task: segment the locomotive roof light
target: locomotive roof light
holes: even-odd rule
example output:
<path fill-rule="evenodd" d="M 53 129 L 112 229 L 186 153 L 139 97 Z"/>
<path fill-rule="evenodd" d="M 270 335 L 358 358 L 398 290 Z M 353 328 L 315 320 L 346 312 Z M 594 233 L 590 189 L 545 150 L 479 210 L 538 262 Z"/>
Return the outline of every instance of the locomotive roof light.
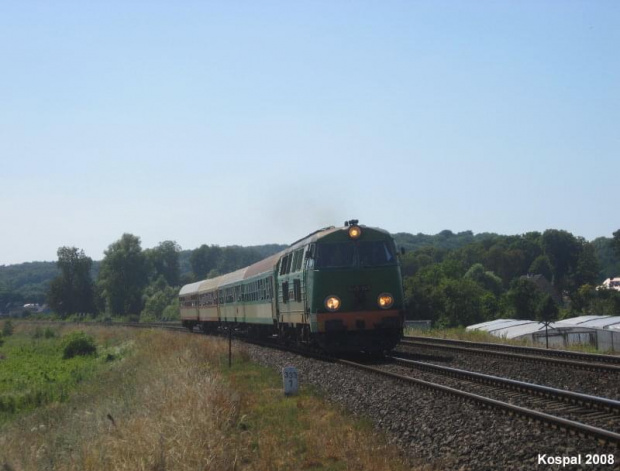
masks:
<path fill-rule="evenodd" d="M 340 307 L 341 305 L 341 301 L 337 296 L 331 295 L 326 298 L 324 302 L 325 306 L 328 311 L 333 312 L 337 311 Z"/>
<path fill-rule="evenodd" d="M 394 302 L 394 300 L 393 296 L 389 293 L 382 293 L 377 297 L 377 302 L 378 306 L 382 309 L 387 309 L 391 308 Z"/>
<path fill-rule="evenodd" d="M 351 239 L 359 239 L 362 233 L 361 229 L 359 226 L 355 225 L 350 225 L 348 230 L 348 234 Z"/>

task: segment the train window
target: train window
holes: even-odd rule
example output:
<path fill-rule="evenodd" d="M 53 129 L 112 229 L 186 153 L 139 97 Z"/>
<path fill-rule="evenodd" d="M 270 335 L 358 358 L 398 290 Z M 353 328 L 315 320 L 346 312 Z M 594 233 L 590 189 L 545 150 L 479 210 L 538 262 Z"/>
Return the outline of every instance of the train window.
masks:
<path fill-rule="evenodd" d="M 295 301 L 299 302 L 302 301 L 301 284 L 301 280 L 299 279 L 295 279 L 294 282 L 294 297 Z"/>
<path fill-rule="evenodd" d="M 316 245 L 316 255 L 315 268 L 340 268 L 353 266 L 355 258 L 355 246 L 353 242 L 343 242 L 339 243 L 325 243 Z"/>
<path fill-rule="evenodd" d="M 387 241 L 372 241 L 368 242 L 360 242 L 358 247 L 360 264 L 362 266 L 378 266 L 396 264 L 396 259 L 393 244 Z"/>
<path fill-rule="evenodd" d="M 302 265 L 303 253 L 303 249 L 298 249 L 294 254 L 293 269 L 291 270 L 295 272 L 300 270 Z"/>
<path fill-rule="evenodd" d="M 279 273 L 280 275 L 284 275 L 286 273 L 286 269 L 288 261 L 289 255 L 285 255 L 281 260 L 280 265 L 280 269 Z"/>
<path fill-rule="evenodd" d="M 282 285 L 282 301 L 283 303 L 287 303 L 289 299 L 289 287 L 288 289 L 289 283 L 287 282 L 283 282 Z"/>

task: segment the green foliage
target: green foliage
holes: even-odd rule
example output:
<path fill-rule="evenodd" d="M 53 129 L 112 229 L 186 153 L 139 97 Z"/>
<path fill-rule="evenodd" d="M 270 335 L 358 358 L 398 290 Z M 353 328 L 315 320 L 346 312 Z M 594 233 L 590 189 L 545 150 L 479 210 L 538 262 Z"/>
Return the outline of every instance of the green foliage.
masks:
<path fill-rule="evenodd" d="M 63 359 L 69 359 L 78 356 L 86 356 L 95 355 L 97 351 L 97 347 L 93 338 L 82 331 L 77 331 L 63 337 L 61 346 L 63 355 Z"/>
<path fill-rule="evenodd" d="M 45 330 L 41 329 L 40 327 L 36 327 L 32 337 L 35 339 L 39 339 L 43 338 L 48 339 L 55 338 L 56 334 L 50 327 L 46 327 Z"/>
<path fill-rule="evenodd" d="M 175 296 L 174 300 L 165 308 L 162 315 L 164 319 L 171 320 L 178 320 L 180 317 L 179 301 L 178 296 Z"/>
<path fill-rule="evenodd" d="M 105 252 L 105 257 L 101 265 L 98 284 L 108 312 L 116 315 L 137 314 L 142 310 L 142 292 L 148 281 L 148 270 L 146 257 L 141 248 L 139 237 L 129 234 L 123 234 L 121 239 L 111 244 Z"/>
<path fill-rule="evenodd" d="M 60 270 L 60 274 L 52 280 L 48 294 L 48 302 L 51 308 L 62 317 L 75 313 L 91 313 L 95 311 L 94 296 L 94 286 L 91 277 L 92 259 L 86 256 L 83 251 L 74 247 L 60 247 L 57 252 L 58 260 L 57 265 Z"/>
<path fill-rule="evenodd" d="M 191 252 L 190 261 L 194 277 L 198 280 L 233 271 L 256 262 L 264 258 L 260 251 L 255 248 L 251 247 L 246 248 L 238 246 L 220 247 L 216 245 L 203 245 Z"/>
<path fill-rule="evenodd" d="M 583 285 L 574 296 L 570 315 L 597 315 L 620 316 L 620 292 L 612 289 L 597 289 L 590 285 Z"/>
<path fill-rule="evenodd" d="M 620 258 L 620 229 L 613 233 L 612 246 L 617 256 Z"/>
<path fill-rule="evenodd" d="M 502 280 L 491 271 L 486 271 L 481 263 L 476 263 L 470 267 L 470 269 L 465 273 L 464 278 L 472 280 L 480 285 L 479 286 L 497 296 L 501 294 L 503 290 L 502 284 Z"/>
<path fill-rule="evenodd" d="M 548 256 L 544 255 L 540 255 L 533 261 L 529 268 L 528 273 L 535 274 L 540 274 L 544 276 L 548 280 L 552 280 L 553 276 L 553 268 L 550 261 Z"/>
<path fill-rule="evenodd" d="M 511 283 L 511 287 L 506 296 L 509 304 L 509 316 L 518 319 L 531 319 L 535 318 L 542 300 L 543 296 L 541 292 L 533 282 L 527 279 L 521 278 L 517 278 Z"/>
<path fill-rule="evenodd" d="M 13 324 L 11 320 L 8 320 L 3 323 L 2 332 L 2 336 L 7 337 L 13 335 L 14 329 L 14 328 Z"/>
<path fill-rule="evenodd" d="M 35 330 L 15 334 L 7 339 L 1 349 L 0 372 L 0 423 L 16 413 L 38 407 L 49 402 L 66 400 L 70 390 L 93 373 L 97 364 L 96 356 L 77 356 L 71 359 L 63 359 L 61 345 L 64 339 L 54 336 L 47 338 L 45 329 L 37 335 Z"/>
<path fill-rule="evenodd" d="M 572 234 L 566 231 L 550 229 L 544 232 L 542 238 L 541 242 L 544 253 L 548 256 L 553 266 L 554 284 L 561 289 L 567 289 L 570 284 L 567 279 L 570 272 L 576 267 L 581 248 L 580 243 Z"/>
<path fill-rule="evenodd" d="M 160 243 L 156 248 L 145 250 L 145 254 L 155 273 L 154 277 L 163 276 L 169 286 L 178 286 L 180 282 L 180 273 L 179 256 L 181 249 L 179 245 L 173 241 L 165 241 Z"/>
<path fill-rule="evenodd" d="M 559 311 L 558 307 L 551 297 L 549 295 L 545 295 L 542 299 L 540 303 L 536 312 L 536 319 L 540 321 L 550 322 L 558 319 Z"/>
<path fill-rule="evenodd" d="M 498 236 L 494 234 L 484 233 L 474 235 L 472 231 L 466 231 L 455 234 L 449 230 L 445 230 L 435 235 L 428 235 L 420 233 L 416 235 L 405 233 L 397 233 L 393 235 L 397 247 L 402 247 L 408 251 L 414 251 L 426 247 L 433 247 L 439 249 L 452 250 L 457 249 L 476 242 L 482 242 Z"/>
<path fill-rule="evenodd" d="M 483 315 L 481 301 L 484 291 L 477 283 L 469 279 L 453 280 L 449 279 L 445 279 L 440 287 L 443 304 L 442 312 L 439 318 L 439 325 L 443 327 L 455 327 L 461 325 L 470 325 L 485 321 Z"/>
<path fill-rule="evenodd" d="M 602 280 L 620 275 L 620 254 L 614 250 L 613 241 L 611 238 L 600 237 L 591 242 L 594 247 L 596 256 L 599 263 L 599 271 L 597 281 L 602 281 Z"/>
<path fill-rule="evenodd" d="M 173 315 L 173 318 L 178 318 L 178 289 L 167 285 L 166 281 L 162 275 L 145 289 L 144 296 L 144 308 L 140 315 L 140 321 L 147 322 L 160 320 L 163 318 L 170 318 L 165 313 L 168 308 L 168 315 Z M 174 307 L 176 302 L 176 316 Z"/>
<path fill-rule="evenodd" d="M 581 246 L 576 265 L 573 269 L 572 278 L 571 282 L 573 287 L 571 291 L 575 292 L 575 288 L 586 284 L 595 284 L 597 280 L 599 271 L 599 263 L 596 254 L 594 245 L 586 242 L 582 239 L 580 239 Z"/>

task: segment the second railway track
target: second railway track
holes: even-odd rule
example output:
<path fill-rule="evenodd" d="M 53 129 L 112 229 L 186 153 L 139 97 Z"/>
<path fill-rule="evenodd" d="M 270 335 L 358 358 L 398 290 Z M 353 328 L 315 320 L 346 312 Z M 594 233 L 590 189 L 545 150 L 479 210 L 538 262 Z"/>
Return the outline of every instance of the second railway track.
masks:
<path fill-rule="evenodd" d="M 404 337 L 399 345 L 430 349 L 445 350 L 489 357 L 499 357 L 520 362 L 526 362 L 543 363 L 580 369 L 584 370 L 620 373 L 620 358 L 610 355 L 603 355 L 581 354 L 577 352 L 554 351 L 535 348 L 520 347 L 516 350 L 505 345 L 488 344 L 421 337 Z M 553 353 L 549 352 L 562 352 L 567 355 Z"/>

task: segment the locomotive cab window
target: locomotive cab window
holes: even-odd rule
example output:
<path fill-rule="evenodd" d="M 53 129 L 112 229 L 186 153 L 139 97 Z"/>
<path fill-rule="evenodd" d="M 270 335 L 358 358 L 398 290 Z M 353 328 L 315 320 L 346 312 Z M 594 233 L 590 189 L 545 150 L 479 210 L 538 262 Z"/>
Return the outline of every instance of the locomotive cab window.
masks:
<path fill-rule="evenodd" d="M 395 251 L 393 244 L 387 241 L 371 241 L 369 242 L 360 242 L 358 246 L 360 262 L 361 266 L 369 267 L 370 266 L 376 266 L 391 265 L 396 263 Z"/>
<path fill-rule="evenodd" d="M 359 266 L 364 267 L 371 267 L 393 265 L 397 264 L 394 245 L 391 241 L 384 240 L 382 241 L 353 241 L 333 243 L 320 243 L 316 245 L 316 253 L 315 268 L 346 268 Z"/>
<path fill-rule="evenodd" d="M 343 242 L 339 243 L 325 243 L 316 245 L 316 255 L 315 268 L 337 268 L 352 267 L 354 264 L 355 246 L 353 242 Z"/>

